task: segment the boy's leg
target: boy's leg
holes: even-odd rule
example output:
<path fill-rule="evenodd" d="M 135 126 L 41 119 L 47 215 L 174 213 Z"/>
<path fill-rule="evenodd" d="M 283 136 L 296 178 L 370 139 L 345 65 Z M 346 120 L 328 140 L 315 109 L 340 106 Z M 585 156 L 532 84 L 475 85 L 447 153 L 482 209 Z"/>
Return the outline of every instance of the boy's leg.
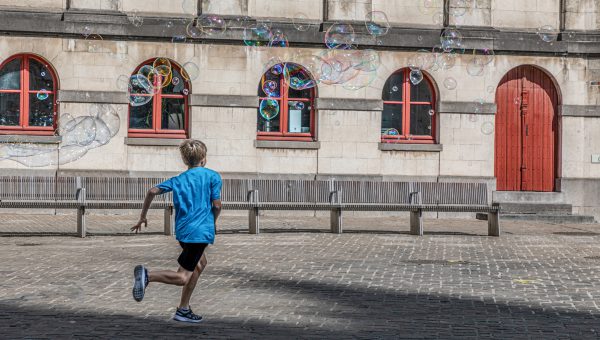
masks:
<path fill-rule="evenodd" d="M 179 308 L 188 308 L 191 296 L 194 290 L 199 277 L 203 271 L 207 264 L 206 256 L 203 254 L 191 277 L 186 285 L 183 286 L 182 291 L 181 299 L 180 301 Z"/>
<path fill-rule="evenodd" d="M 183 286 L 187 284 L 190 280 L 193 274 L 194 273 L 185 269 L 180 266 L 177 272 L 170 270 L 148 271 L 149 282 L 157 282 L 174 285 Z"/>

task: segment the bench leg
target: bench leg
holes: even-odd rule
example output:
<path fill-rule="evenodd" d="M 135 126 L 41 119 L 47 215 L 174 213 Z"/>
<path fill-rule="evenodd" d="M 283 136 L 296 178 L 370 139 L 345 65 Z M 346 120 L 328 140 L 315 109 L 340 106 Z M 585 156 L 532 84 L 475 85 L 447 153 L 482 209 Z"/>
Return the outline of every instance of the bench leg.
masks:
<path fill-rule="evenodd" d="M 164 208 L 164 235 L 171 236 L 173 235 L 173 226 L 172 219 L 173 211 L 173 207 L 166 207 L 168 208 Z"/>
<path fill-rule="evenodd" d="M 86 238 L 86 230 L 85 211 L 85 207 L 81 206 L 77 208 L 77 235 L 82 238 Z"/>
<path fill-rule="evenodd" d="M 249 210 L 249 233 L 252 234 L 259 234 L 260 230 L 259 222 L 259 209 L 257 208 L 253 208 Z"/>
<path fill-rule="evenodd" d="M 489 212 L 488 215 L 488 236 L 500 236 L 500 231 L 499 212 L 497 211 L 495 212 Z"/>
<path fill-rule="evenodd" d="M 410 214 L 410 234 L 412 235 L 423 236 L 423 225 L 422 214 L 422 210 L 418 210 L 416 211 L 411 211 Z"/>
<path fill-rule="evenodd" d="M 342 217 L 342 209 L 340 208 L 335 208 L 330 211 L 330 223 L 331 233 L 340 234 L 342 234 L 343 230 Z"/>

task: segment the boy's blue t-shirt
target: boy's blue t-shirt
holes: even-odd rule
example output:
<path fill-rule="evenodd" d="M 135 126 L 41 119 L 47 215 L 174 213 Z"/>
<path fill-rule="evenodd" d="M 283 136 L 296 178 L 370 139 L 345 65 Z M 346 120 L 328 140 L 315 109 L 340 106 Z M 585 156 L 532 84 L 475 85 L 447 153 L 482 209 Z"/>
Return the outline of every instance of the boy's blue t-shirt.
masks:
<path fill-rule="evenodd" d="M 220 199 L 222 182 L 219 174 L 212 170 L 200 167 L 190 169 L 175 177 L 173 177 L 156 186 L 164 193 L 173 191 L 173 198 L 176 217 L 175 228 L 176 240 L 187 243 L 206 243 L 213 244 L 215 236 L 215 229 L 214 216 L 212 210 L 212 201 Z"/>

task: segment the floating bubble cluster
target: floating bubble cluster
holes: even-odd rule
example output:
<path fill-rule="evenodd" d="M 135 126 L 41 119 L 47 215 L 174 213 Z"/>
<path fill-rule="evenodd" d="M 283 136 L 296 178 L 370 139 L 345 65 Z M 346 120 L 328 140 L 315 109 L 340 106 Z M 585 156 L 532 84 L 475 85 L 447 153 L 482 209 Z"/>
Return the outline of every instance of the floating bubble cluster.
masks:
<path fill-rule="evenodd" d="M 118 113 L 114 106 L 103 104 L 95 104 L 88 115 L 74 118 L 68 113 L 62 114 L 59 119 L 59 135 L 63 137 L 59 147 L 17 143 L 3 143 L 0 147 L 0 160 L 9 159 L 30 167 L 39 167 L 66 164 L 77 160 L 84 156 L 89 150 L 105 145 L 118 133 L 121 124 Z"/>
<path fill-rule="evenodd" d="M 142 106 L 152 101 L 153 97 L 160 89 L 170 87 L 169 93 L 180 93 L 187 95 L 187 90 L 182 81 L 193 81 L 199 76 L 199 68 L 194 62 L 186 62 L 180 70 L 174 70 L 170 60 L 167 58 L 156 58 L 151 65 L 147 64 L 140 67 L 137 73 L 129 77 L 129 81 L 125 82 L 125 76 L 121 75 L 117 80 L 117 86 L 121 91 L 126 84 L 130 106 Z"/>

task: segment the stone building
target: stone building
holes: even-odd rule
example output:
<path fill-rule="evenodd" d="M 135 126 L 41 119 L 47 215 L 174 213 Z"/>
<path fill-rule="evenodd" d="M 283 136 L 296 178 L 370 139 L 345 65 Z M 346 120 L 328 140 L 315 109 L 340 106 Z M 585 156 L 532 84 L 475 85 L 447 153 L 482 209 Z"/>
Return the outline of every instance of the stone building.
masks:
<path fill-rule="evenodd" d="M 5 0 L 0 3 L 0 168 L 1 174 L 93 174 L 105 176 L 169 176 L 184 169 L 176 148 L 182 138 L 203 139 L 209 150 L 208 166 L 230 177 L 327 178 L 486 182 L 497 200 L 555 203 L 572 205 L 573 213 L 600 217 L 600 113 L 597 106 L 600 95 L 600 0 L 558 0 L 536 1 L 494 0 L 31 0 Z M 352 27 L 355 33 L 351 41 L 361 51 L 376 51 L 379 62 L 370 79 L 346 83 L 321 81 L 314 87 L 296 91 L 284 90 L 274 97 L 281 112 L 267 124 L 258 113 L 266 94 L 260 89 L 271 67 L 279 61 L 303 68 L 308 55 L 327 55 L 326 32 L 337 23 Z M 126 82 L 145 65 L 152 65 L 158 57 L 167 59 L 179 84 L 170 84 L 141 106 L 131 106 Z M 107 110 L 118 114 L 118 132 L 92 146 L 68 149 L 65 138 L 80 144 L 84 136 L 64 137 L 66 120 L 100 115 Z M 288 47 L 248 46 L 247 27 L 263 23 L 273 32 L 284 32 Z M 440 65 L 439 58 L 449 57 L 440 51 L 434 53 L 445 28 L 451 27 L 462 34 L 461 46 L 451 53 L 449 64 Z M 391 26 L 387 34 L 373 34 L 364 20 L 374 11 L 385 14 Z M 436 65 L 422 69 L 423 81 L 413 86 L 409 66 L 433 55 Z M 208 18 L 222 21 L 226 26 L 197 27 Z M 96 125 L 96 136 L 103 129 Z"/>

